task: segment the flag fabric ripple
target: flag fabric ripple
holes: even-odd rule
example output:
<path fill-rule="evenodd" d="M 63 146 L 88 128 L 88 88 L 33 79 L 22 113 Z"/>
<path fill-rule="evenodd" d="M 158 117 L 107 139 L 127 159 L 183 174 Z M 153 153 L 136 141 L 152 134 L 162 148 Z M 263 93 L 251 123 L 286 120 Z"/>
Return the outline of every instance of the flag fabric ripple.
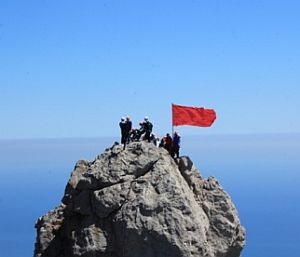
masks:
<path fill-rule="evenodd" d="M 212 125 L 216 118 L 216 112 L 212 109 L 206 109 L 202 107 L 191 107 L 172 104 L 172 118 L 173 126 L 186 125 L 205 127 L 209 127 Z"/>

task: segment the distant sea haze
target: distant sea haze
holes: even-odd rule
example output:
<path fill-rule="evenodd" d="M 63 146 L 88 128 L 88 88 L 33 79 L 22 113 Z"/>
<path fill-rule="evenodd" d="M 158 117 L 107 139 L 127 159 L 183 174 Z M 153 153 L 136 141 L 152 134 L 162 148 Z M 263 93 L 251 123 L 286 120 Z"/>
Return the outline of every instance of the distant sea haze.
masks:
<path fill-rule="evenodd" d="M 299 157 L 300 149 L 300 134 L 266 134 L 264 135 L 229 135 L 183 136 L 181 154 L 190 156 L 196 166 L 204 177 L 215 176 L 223 187 L 230 195 L 237 208 L 242 223 L 246 228 L 246 247 L 242 253 L 242 257 L 298 257 L 299 234 L 300 228 L 298 220 L 300 216 L 299 196 L 300 192 L 300 161 Z M 60 202 L 66 184 L 77 160 L 82 159 L 92 160 L 115 142 L 119 138 L 96 138 L 94 139 L 60 139 L 38 140 L 0 140 L 1 179 L 0 184 L 0 208 L 1 212 L 0 227 L 0 241 L 1 257 L 32 257 L 35 239 L 35 232 L 34 225 L 37 218 L 57 206 Z"/>

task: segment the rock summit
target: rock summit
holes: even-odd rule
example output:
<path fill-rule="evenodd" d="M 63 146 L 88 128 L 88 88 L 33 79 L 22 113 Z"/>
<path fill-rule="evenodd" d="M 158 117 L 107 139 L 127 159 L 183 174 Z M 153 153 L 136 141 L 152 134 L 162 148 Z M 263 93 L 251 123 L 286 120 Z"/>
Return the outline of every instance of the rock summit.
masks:
<path fill-rule="evenodd" d="M 165 257 L 169 256 L 176 257 L 239 257 L 245 243 L 245 231 L 241 224 L 231 199 L 215 178 L 211 177 L 204 179 L 188 157 L 181 157 L 174 160 L 165 149 L 157 147 L 151 143 L 145 142 L 132 142 L 123 149 L 123 145 L 114 145 L 106 150 L 93 161 L 79 160 L 76 165 L 66 186 L 62 202 L 58 207 L 38 219 L 35 226 L 37 230 L 34 257 Z"/>

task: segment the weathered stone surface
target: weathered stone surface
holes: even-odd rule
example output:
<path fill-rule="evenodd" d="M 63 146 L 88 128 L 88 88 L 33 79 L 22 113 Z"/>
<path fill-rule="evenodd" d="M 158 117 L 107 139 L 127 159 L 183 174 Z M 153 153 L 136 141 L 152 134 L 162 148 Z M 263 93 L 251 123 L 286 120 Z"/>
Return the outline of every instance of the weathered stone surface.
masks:
<path fill-rule="evenodd" d="M 228 257 L 238 257 L 245 244 L 245 230 L 241 225 L 235 208 L 230 198 L 215 178 L 210 177 L 206 180 L 202 178 L 199 172 L 188 157 L 182 157 L 174 161 L 165 150 L 146 142 L 136 142 L 128 144 L 125 151 L 121 145 L 115 145 L 100 155 L 92 162 L 84 161 L 78 161 L 67 185 L 61 206 L 42 217 L 36 222 L 37 234 L 34 257 L 71 257 L 75 256 L 94 257 L 161 257 L 171 256 Z"/>

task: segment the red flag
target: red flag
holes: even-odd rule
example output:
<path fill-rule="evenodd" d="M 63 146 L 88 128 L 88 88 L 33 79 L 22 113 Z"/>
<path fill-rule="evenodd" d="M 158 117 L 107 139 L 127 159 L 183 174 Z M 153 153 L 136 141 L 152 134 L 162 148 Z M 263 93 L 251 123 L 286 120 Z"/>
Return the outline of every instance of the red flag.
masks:
<path fill-rule="evenodd" d="M 203 127 L 208 127 L 212 125 L 216 118 L 216 112 L 212 109 L 208 109 L 196 107 L 191 107 L 183 106 L 172 104 L 172 110 L 173 126 L 186 125 L 198 126 Z"/>

